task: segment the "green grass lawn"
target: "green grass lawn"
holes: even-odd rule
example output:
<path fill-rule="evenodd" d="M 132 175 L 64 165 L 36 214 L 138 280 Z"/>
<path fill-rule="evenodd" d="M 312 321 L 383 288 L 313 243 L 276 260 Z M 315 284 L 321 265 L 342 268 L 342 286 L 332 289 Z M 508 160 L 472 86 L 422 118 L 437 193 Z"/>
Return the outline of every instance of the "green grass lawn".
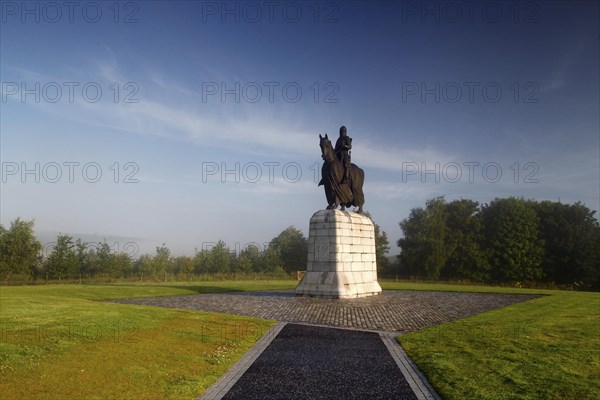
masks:
<path fill-rule="evenodd" d="M 204 293 L 237 290 L 281 289 L 295 286 L 291 281 L 252 281 L 248 282 L 234 282 L 104 285 L 60 285 L 0 287 L 0 397 L 4 399 L 194 399 L 219 378 L 272 325 L 272 321 L 202 312 L 99 302 L 107 299 Z"/>
<path fill-rule="evenodd" d="M 477 293 L 494 293 L 517 294 L 544 294 L 549 295 L 557 293 L 557 290 L 536 289 L 507 287 L 493 286 L 471 285 L 443 283 L 428 283 L 408 282 L 380 281 L 379 282 L 383 289 L 394 290 L 407 290 L 430 291 L 468 292 Z"/>
<path fill-rule="evenodd" d="M 399 341 L 442 397 L 448 399 L 600 399 L 600 293 L 594 293 L 523 289 L 386 282 L 382 286 L 389 289 L 431 290 L 510 293 L 535 293 L 547 295 L 540 298 L 489 312 L 477 316 L 440 325 L 399 337 Z"/>

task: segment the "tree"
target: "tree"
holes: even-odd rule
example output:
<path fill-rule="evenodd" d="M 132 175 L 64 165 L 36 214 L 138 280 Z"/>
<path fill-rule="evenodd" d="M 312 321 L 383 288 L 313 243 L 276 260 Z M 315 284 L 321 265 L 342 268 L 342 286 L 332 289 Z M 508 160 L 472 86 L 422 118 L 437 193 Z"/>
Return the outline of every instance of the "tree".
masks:
<path fill-rule="evenodd" d="M 552 282 L 567 284 L 582 281 L 589 285 L 597 286 L 599 277 L 597 268 L 600 263 L 599 251 L 600 245 L 600 227 L 598 221 L 594 216 L 595 212 L 579 202 L 571 205 L 548 201 L 535 203 L 535 209 L 539 218 L 540 236 L 544 242 L 544 257 L 542 266 L 547 279 Z"/>
<path fill-rule="evenodd" d="M 291 272 L 299 270 L 305 270 L 307 264 L 308 246 L 308 242 L 301 231 L 291 225 L 283 231 L 276 237 L 271 240 L 268 247 L 268 253 L 271 258 L 271 265 L 274 269 L 278 266 L 282 267 L 287 272 Z"/>
<path fill-rule="evenodd" d="M 400 224 L 404 237 L 399 240 L 398 244 L 401 248 L 401 265 L 406 268 L 408 273 L 422 275 L 430 279 L 439 280 L 441 270 L 446 261 L 447 257 L 445 250 L 445 236 L 446 232 L 445 217 L 445 201 L 443 197 L 438 197 L 427 201 L 425 209 L 419 208 L 412 209 L 408 218 L 403 220 Z"/>
<path fill-rule="evenodd" d="M 263 253 L 256 244 L 251 243 L 244 247 L 240 252 L 240 258 L 244 257 L 250 261 L 251 265 L 252 271 L 257 272 L 263 271 L 267 270 L 267 264 Z"/>
<path fill-rule="evenodd" d="M 205 260 L 207 264 L 207 272 L 212 273 L 225 273 L 230 271 L 231 263 L 231 253 L 229 249 L 226 245 L 224 241 L 220 240 L 213 246 Z"/>
<path fill-rule="evenodd" d="M 88 247 L 88 244 L 80 239 L 75 242 L 75 254 L 77 266 L 76 272 L 80 274 L 90 273 L 91 267 L 91 251 Z"/>
<path fill-rule="evenodd" d="M 481 220 L 479 214 L 479 203 L 473 200 L 463 199 L 452 201 L 446 205 L 446 229 L 445 250 L 448 257 L 442 271 L 442 276 L 446 278 L 459 278 L 482 281 L 489 279 L 489 264 L 485 253 L 481 246 L 483 241 Z"/>
<path fill-rule="evenodd" d="M 173 264 L 173 272 L 177 275 L 181 277 L 191 277 L 191 275 L 194 271 L 194 261 L 191 257 L 185 256 L 181 256 L 173 259 L 172 266 Z"/>
<path fill-rule="evenodd" d="M 140 274 L 140 280 L 144 280 L 144 277 L 148 278 L 154 276 L 155 274 L 154 264 L 152 256 L 147 254 L 143 254 L 136 262 L 134 268 L 135 271 Z"/>
<path fill-rule="evenodd" d="M 206 249 L 198 250 L 196 248 L 196 252 L 193 258 L 194 268 L 195 273 L 199 274 L 208 272 L 208 263 L 210 256 L 209 252 Z"/>
<path fill-rule="evenodd" d="M 28 221 L 22 221 L 19 217 L 11 223 L 10 229 L 6 229 L 0 225 L 0 277 L 4 280 L 10 281 L 14 275 L 21 275 L 30 276 L 35 269 L 38 262 L 38 255 L 42 248 L 42 246 L 35 236 L 33 230 L 34 220 Z"/>
<path fill-rule="evenodd" d="M 56 244 L 53 249 L 52 252 L 44 262 L 44 267 L 47 273 L 52 277 L 60 280 L 64 277 L 73 275 L 77 272 L 78 266 L 78 259 L 75 244 L 71 236 L 64 234 L 59 234 L 57 237 Z"/>
<path fill-rule="evenodd" d="M 156 253 L 153 259 L 154 266 L 153 270 L 155 277 L 166 277 L 166 272 L 171 269 L 170 266 L 170 251 L 163 242 L 162 247 L 156 247 Z"/>
<path fill-rule="evenodd" d="M 499 280 L 533 281 L 543 278 L 543 271 L 541 265 L 543 254 L 543 242 L 540 238 L 538 225 L 539 220 L 532 203 L 518 198 L 511 197 L 504 199 L 496 199 L 482 208 L 481 215 L 484 229 L 485 243 L 489 256 L 492 278 Z"/>
<path fill-rule="evenodd" d="M 93 257 L 93 265 L 92 270 L 97 274 L 103 274 L 112 276 L 113 270 L 113 253 L 111 248 L 105 239 L 104 241 L 98 244 L 95 250 L 95 257 Z"/>
<path fill-rule="evenodd" d="M 273 273 L 277 270 L 283 270 L 282 266 L 281 268 L 282 262 L 280 257 L 279 248 L 269 245 L 262 253 L 262 267 L 261 272 Z"/>
<path fill-rule="evenodd" d="M 8 262 L 8 230 L 0 224 L 0 279 L 6 279 L 7 277 L 9 280 L 12 273 L 12 269 Z"/>
<path fill-rule="evenodd" d="M 194 265 L 193 258 L 186 256 L 184 259 L 180 268 L 180 272 L 186 276 L 187 276 L 191 278 L 191 276 L 194 272 Z"/>
<path fill-rule="evenodd" d="M 133 268 L 132 260 L 128 254 L 123 252 L 118 253 L 113 255 L 111 273 L 111 277 L 115 278 L 127 276 L 132 272 Z"/>
<path fill-rule="evenodd" d="M 241 255 L 237 258 L 236 263 L 236 273 L 249 273 L 253 272 L 253 268 L 252 261 L 248 256 L 244 255 Z"/>

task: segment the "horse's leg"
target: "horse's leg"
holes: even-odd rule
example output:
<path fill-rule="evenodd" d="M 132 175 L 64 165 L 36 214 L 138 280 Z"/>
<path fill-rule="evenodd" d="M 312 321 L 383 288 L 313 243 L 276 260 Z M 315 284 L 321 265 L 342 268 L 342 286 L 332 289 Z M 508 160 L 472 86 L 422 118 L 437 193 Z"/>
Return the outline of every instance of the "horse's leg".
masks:
<path fill-rule="evenodd" d="M 338 200 L 336 195 L 334 191 L 331 189 L 329 189 L 328 195 L 327 197 L 328 205 L 327 209 L 329 210 L 332 209 L 336 209 L 338 205 L 337 200 Z"/>

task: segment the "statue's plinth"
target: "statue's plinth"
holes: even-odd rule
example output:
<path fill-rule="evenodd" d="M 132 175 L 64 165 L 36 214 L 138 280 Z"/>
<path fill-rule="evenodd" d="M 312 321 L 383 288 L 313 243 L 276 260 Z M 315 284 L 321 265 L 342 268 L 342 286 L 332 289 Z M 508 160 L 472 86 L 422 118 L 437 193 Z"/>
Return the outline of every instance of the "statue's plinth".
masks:
<path fill-rule="evenodd" d="M 374 225 L 368 217 L 356 213 L 337 210 L 322 210 L 315 213 L 310 220 L 308 244 L 308 256 L 307 271 L 296 289 L 296 294 L 300 295 L 339 298 L 352 298 L 363 297 L 380 294 L 382 290 L 377 281 Z"/>

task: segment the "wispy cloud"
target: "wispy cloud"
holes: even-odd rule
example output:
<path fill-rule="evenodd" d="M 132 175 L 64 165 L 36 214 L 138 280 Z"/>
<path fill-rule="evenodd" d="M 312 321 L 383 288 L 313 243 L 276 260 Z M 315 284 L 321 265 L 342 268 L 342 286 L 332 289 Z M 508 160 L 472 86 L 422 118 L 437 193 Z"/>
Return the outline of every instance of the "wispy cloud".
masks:
<path fill-rule="evenodd" d="M 439 185 L 428 185 L 416 183 L 400 184 L 396 182 L 377 181 L 368 183 L 366 189 L 375 196 L 379 197 L 385 200 L 404 200 L 427 199 L 441 194 Z"/>
<path fill-rule="evenodd" d="M 571 32 L 567 35 L 573 38 L 563 45 L 564 47 L 564 53 L 557 57 L 549 78 L 541 83 L 540 88 L 541 92 L 549 92 L 560 89 L 569 83 L 569 79 L 573 73 L 573 68 L 580 58 L 589 56 L 585 52 L 585 43 L 578 39 L 575 38 L 584 36 L 586 35 L 581 35 L 581 32 Z M 576 46 L 572 44 L 576 42 Z"/>
<path fill-rule="evenodd" d="M 234 186 L 235 190 L 246 193 L 251 193 L 261 195 L 278 195 L 301 194 L 311 194 L 317 192 L 317 184 L 309 180 L 290 181 L 277 177 L 271 183 L 267 180 L 262 180 L 255 183 L 247 183 Z"/>
<path fill-rule="evenodd" d="M 203 103 L 198 104 L 200 95 L 153 71 L 144 82 L 144 86 L 151 85 L 160 89 L 173 88 L 182 95 L 177 102 L 144 98 L 135 103 L 113 102 L 109 100 L 92 103 L 80 100 L 70 104 L 33 103 L 35 106 L 64 120 L 97 127 L 131 133 L 161 137 L 219 148 L 227 148 L 250 154 L 279 154 L 285 157 L 297 156 L 314 158 L 318 148 L 318 132 L 306 127 L 310 122 L 289 123 L 298 119 L 285 114 L 279 114 L 272 107 L 252 108 L 245 104 L 210 106 Z M 352 153 L 362 166 L 380 168 L 386 170 L 401 171 L 405 161 L 434 163 L 450 161 L 454 157 L 433 149 L 411 149 L 395 147 L 363 141 Z M 100 77 L 107 82 L 124 82 L 125 78 L 119 71 L 118 61 L 108 48 L 107 60 L 96 63 L 90 75 Z M 43 81 L 62 81 L 58 77 L 22 70 L 22 74 Z M 337 137 L 332 137 L 334 144 Z"/>

